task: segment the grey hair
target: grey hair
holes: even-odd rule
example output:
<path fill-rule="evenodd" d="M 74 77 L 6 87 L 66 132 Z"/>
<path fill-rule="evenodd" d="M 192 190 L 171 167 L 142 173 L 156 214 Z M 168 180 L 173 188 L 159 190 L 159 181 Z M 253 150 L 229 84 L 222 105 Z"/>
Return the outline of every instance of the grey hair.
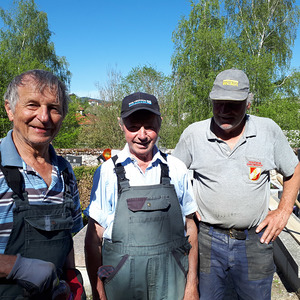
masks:
<path fill-rule="evenodd" d="M 58 101 L 62 104 L 63 113 L 63 117 L 65 117 L 68 111 L 68 104 L 70 100 L 69 95 L 68 97 L 67 89 L 64 83 L 60 80 L 52 73 L 44 70 L 34 69 L 36 70 L 31 70 L 18 75 L 10 82 L 4 95 L 4 100 L 7 100 L 13 113 L 15 110 L 15 106 L 19 100 L 18 87 L 26 85 L 26 81 L 32 80 L 36 83 L 36 87 L 42 94 L 46 89 L 50 89 L 50 91 L 56 93 Z"/>
<path fill-rule="evenodd" d="M 254 98 L 254 95 L 251 91 L 248 95 L 247 100 L 247 104 L 251 103 L 249 104 L 251 104 Z"/>

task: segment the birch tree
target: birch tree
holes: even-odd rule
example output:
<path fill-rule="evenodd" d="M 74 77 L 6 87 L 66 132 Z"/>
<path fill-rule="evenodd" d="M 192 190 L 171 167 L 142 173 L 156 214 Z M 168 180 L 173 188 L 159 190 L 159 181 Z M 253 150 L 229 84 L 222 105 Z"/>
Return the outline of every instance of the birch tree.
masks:
<path fill-rule="evenodd" d="M 14 76 L 31 69 L 44 69 L 52 72 L 69 86 L 71 75 L 66 58 L 57 56 L 55 52 L 54 44 L 51 40 L 52 32 L 49 30 L 47 14 L 38 10 L 34 0 L 21 0 L 14 1 L 11 9 L 5 11 L 0 5 L 0 17 L 4 26 L 0 30 L 0 96 L 2 97 L 7 86 Z M 2 126 L 0 126 L 1 137 L 7 130 L 6 114 L 3 109 L 3 104 L 1 107 Z"/>
<path fill-rule="evenodd" d="M 299 9 L 294 0 L 201 0 L 199 1 L 191 1 L 191 11 L 189 17 L 181 19 L 173 35 L 175 50 L 172 60 L 173 66 L 173 74 L 176 79 L 175 94 L 180 90 L 180 96 L 177 100 L 177 105 L 180 106 L 181 118 L 185 112 L 190 118 L 189 122 L 203 119 L 210 116 L 210 103 L 208 98 L 215 76 L 222 70 L 233 67 L 244 70 L 249 78 L 252 92 L 254 93 L 255 105 L 271 99 L 277 92 L 282 90 L 287 78 L 295 76 L 290 69 L 290 62 L 292 54 L 292 48 L 296 35 L 296 30 L 299 23 Z"/>

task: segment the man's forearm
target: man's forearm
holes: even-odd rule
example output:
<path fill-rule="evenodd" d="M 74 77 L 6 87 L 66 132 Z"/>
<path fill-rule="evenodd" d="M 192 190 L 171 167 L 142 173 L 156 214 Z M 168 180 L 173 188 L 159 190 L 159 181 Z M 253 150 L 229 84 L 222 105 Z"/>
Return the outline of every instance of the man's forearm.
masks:
<path fill-rule="evenodd" d="M 93 293 L 93 299 L 99 299 L 98 290 L 100 286 L 102 289 L 102 283 L 98 282 L 98 278 L 97 273 L 98 269 L 102 264 L 102 236 L 103 232 L 101 233 L 102 227 L 99 226 L 96 222 L 91 219 L 89 219 L 86 235 L 85 242 L 85 254 L 86 266 Z"/>
<path fill-rule="evenodd" d="M 189 270 L 187 276 L 187 281 L 185 293 L 185 298 L 183 299 L 199 299 L 198 294 L 198 274 L 197 276 L 198 270 L 198 245 L 197 232 L 197 228 L 192 216 L 187 216 L 186 219 L 186 233 L 188 237 L 189 235 L 189 242 L 191 245 L 191 247 L 188 258 L 189 264 Z"/>
<path fill-rule="evenodd" d="M 191 244 L 192 248 L 190 249 L 189 256 L 189 264 L 188 281 L 190 280 L 194 281 L 195 279 L 197 282 L 198 262 L 198 245 L 197 232 L 197 228 L 195 223 L 193 219 L 187 218 L 187 234 L 189 237 L 189 243 Z"/>
<path fill-rule="evenodd" d="M 298 194 L 298 192 L 300 188 L 300 164 L 299 162 L 297 166 L 296 166 L 294 174 L 290 177 L 288 178 L 284 178 L 283 187 L 283 191 L 281 199 L 278 208 L 286 211 L 290 213 L 292 212 L 294 204 Z"/>

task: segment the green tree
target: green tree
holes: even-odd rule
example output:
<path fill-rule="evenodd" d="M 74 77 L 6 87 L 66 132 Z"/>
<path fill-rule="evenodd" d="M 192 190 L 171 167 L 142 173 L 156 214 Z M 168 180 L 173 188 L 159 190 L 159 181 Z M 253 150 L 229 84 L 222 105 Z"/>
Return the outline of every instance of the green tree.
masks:
<path fill-rule="evenodd" d="M 170 96 L 171 86 L 171 79 L 162 72 L 158 71 L 157 69 L 149 65 L 144 65 L 142 66 L 134 67 L 122 80 L 122 86 L 123 94 L 126 95 L 139 91 L 148 93 L 156 96 L 160 105 L 161 112 L 164 117 L 168 114 L 168 102 Z"/>
<path fill-rule="evenodd" d="M 232 37 L 237 46 L 238 67 L 244 70 L 248 75 L 251 85 L 251 89 L 255 96 L 255 102 L 262 102 L 274 96 L 278 89 L 290 74 L 289 68 L 292 55 L 291 47 L 293 46 L 299 21 L 299 7 L 295 4 L 295 0 L 271 0 L 267 1 L 263 0 L 225 0 L 225 7 L 227 11 L 228 24 L 226 32 Z"/>
<path fill-rule="evenodd" d="M 91 107 L 86 110 L 87 119 L 89 120 L 88 124 L 82 126 L 80 134 L 78 138 L 78 142 L 82 147 L 97 148 L 113 148 L 118 149 L 124 147 L 125 143 L 124 135 L 120 128 L 118 124 L 118 119 L 120 112 L 119 105 L 111 102 L 108 102 L 103 105 Z"/>
<path fill-rule="evenodd" d="M 11 9 L 7 11 L 0 7 L 0 17 L 4 25 L 0 30 L 0 92 L 2 97 L 7 86 L 14 76 L 31 69 L 44 69 L 52 72 L 56 75 L 69 86 L 71 74 L 68 68 L 68 64 L 65 57 L 60 57 L 56 55 L 53 42 L 50 40 L 52 33 L 48 27 L 48 21 L 46 13 L 38 10 L 34 0 L 15 0 Z M 7 122 L 4 120 L 0 129 L 1 135 L 5 134 L 7 130 L 6 126 Z M 6 119 L 6 114 L 1 104 L 0 116 Z"/>
<path fill-rule="evenodd" d="M 75 95 L 71 95 L 71 100 L 69 104 L 69 108 L 68 113 L 65 118 L 63 122 L 60 130 L 58 134 L 55 138 L 52 143 L 55 148 L 73 148 L 77 146 L 78 138 L 80 131 L 80 126 L 76 118 L 76 116 L 77 112 L 81 105 L 80 99 Z"/>
<path fill-rule="evenodd" d="M 185 120 L 189 123 L 208 117 L 211 111 L 210 102 L 208 96 L 215 73 L 224 68 L 226 64 L 228 53 L 225 46 L 227 43 L 225 38 L 224 40 L 226 19 L 220 15 L 220 6 L 218 0 L 207 1 L 203 0 L 198 3 L 191 2 L 191 11 L 188 18 L 184 17 L 180 21 L 177 28 L 173 34 L 173 41 L 175 45 L 175 51 L 172 58 L 172 62 L 174 81 L 174 87 L 173 91 L 176 110 L 175 114 L 179 126 L 180 120 Z"/>
<path fill-rule="evenodd" d="M 120 101 L 125 95 L 121 84 L 123 78 L 121 72 L 118 71 L 117 68 L 109 68 L 107 71 L 107 80 L 105 84 L 103 86 L 96 82 L 96 86 L 99 92 L 100 99 L 108 102 L 112 102 L 112 103 Z"/>
<path fill-rule="evenodd" d="M 125 94 L 129 94 L 137 91 L 146 92 L 154 95 L 161 99 L 169 93 L 170 89 L 170 79 L 161 72 L 154 67 L 150 65 L 142 65 L 144 66 L 139 66 L 132 68 L 128 75 L 124 77 L 122 82 L 124 91 Z"/>
<path fill-rule="evenodd" d="M 263 117 L 267 117 L 273 120 L 282 128 L 290 143 L 292 147 L 300 147 L 300 103 L 298 99 L 292 97 L 286 98 L 283 96 L 278 95 L 271 100 L 266 100 L 263 104 L 257 105 L 253 112 L 253 114 Z"/>
<path fill-rule="evenodd" d="M 296 29 L 299 22 L 299 9 L 295 4 L 295 0 L 285 0 L 281 1 L 275 0 L 201 0 L 196 3 L 191 0 L 191 11 L 189 17 L 181 19 L 177 28 L 173 35 L 175 50 L 172 60 L 175 83 L 174 88 L 175 102 L 177 106 L 177 120 L 184 119 L 184 113 L 189 123 L 209 117 L 211 109 L 208 98 L 215 76 L 222 70 L 234 67 L 244 70 L 249 77 L 252 91 L 255 95 L 255 101 L 258 103 L 264 100 L 270 99 L 278 92 L 277 88 L 282 87 L 288 74 L 288 70 L 291 57 L 291 47 L 295 39 Z"/>
<path fill-rule="evenodd" d="M 125 95 L 121 84 L 123 79 L 122 74 L 115 68 L 107 68 L 107 80 L 104 85 L 96 84 L 101 100 L 104 100 L 103 105 L 90 107 L 85 110 L 89 123 L 83 126 L 79 138 L 79 142 L 82 146 L 100 148 L 123 148 L 125 144 L 125 140 L 122 132 L 118 124 L 118 118 L 120 115 L 121 101 Z"/>

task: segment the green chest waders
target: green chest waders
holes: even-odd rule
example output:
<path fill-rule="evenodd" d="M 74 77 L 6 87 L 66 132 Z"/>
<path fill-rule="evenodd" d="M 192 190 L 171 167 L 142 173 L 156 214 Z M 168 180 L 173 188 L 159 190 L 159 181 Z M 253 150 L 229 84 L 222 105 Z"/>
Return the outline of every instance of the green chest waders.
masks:
<path fill-rule="evenodd" d="M 73 246 L 71 231 L 73 224 L 72 216 L 73 204 L 72 198 L 67 180 L 68 175 L 64 174 L 65 184 L 64 202 L 60 204 L 29 205 L 28 196 L 27 192 L 23 192 L 24 188 L 24 181 L 23 177 L 17 168 L 9 168 L 0 166 L 6 178 L 7 184 L 12 188 L 13 192 L 12 198 L 14 199 L 15 207 L 13 211 L 13 227 L 5 250 L 5 254 L 12 255 L 19 253 L 24 257 L 44 260 L 54 263 L 57 269 L 58 276 L 62 275 L 62 269 L 66 258 Z M 0 281 L 0 299 L 25 299 L 44 300 L 51 299 L 51 295 L 39 295 L 35 297 L 29 297 L 24 289 L 18 285 L 12 280 L 7 280 L 3 277 Z"/>
<path fill-rule="evenodd" d="M 103 279 L 108 300 L 145 299 L 153 300 L 166 299 L 174 300 L 183 298 L 188 268 L 188 256 L 190 245 L 184 233 L 184 225 L 180 207 L 174 186 L 170 184 L 169 171 L 167 164 L 161 163 L 162 174 L 160 185 L 130 187 L 125 175 L 124 167 L 119 164 L 115 168 L 118 179 L 119 195 L 112 232 L 112 241 L 105 241 L 103 248 L 103 267 L 112 266 L 113 272 L 107 277 Z"/>

